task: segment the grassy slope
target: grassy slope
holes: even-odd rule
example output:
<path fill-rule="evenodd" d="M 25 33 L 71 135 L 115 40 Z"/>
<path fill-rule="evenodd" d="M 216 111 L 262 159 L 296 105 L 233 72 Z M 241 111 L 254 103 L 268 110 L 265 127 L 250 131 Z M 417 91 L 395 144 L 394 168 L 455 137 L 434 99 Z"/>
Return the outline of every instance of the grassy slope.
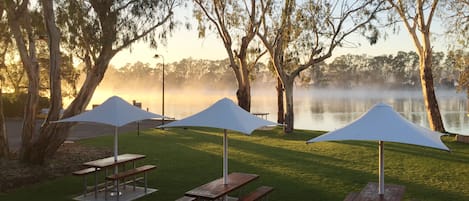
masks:
<path fill-rule="evenodd" d="M 323 200 L 342 200 L 348 192 L 361 190 L 369 181 L 378 182 L 378 150 L 376 142 L 325 142 L 306 145 L 305 141 L 322 133 L 297 130 L 294 134 L 282 135 L 280 128 L 272 131 L 256 131 L 251 136 L 229 133 L 229 172 L 242 172 L 259 174 L 260 178 L 242 189 L 243 194 L 261 185 L 275 186 L 275 190 L 269 198 L 274 201 Z M 135 133 L 121 134 L 119 138 L 119 153 L 138 153 L 148 155 L 142 163 L 155 164 L 160 168 L 150 174 L 149 186 L 159 188 L 157 192 L 139 200 L 174 200 L 183 195 L 185 191 L 222 176 L 222 138 L 221 131 L 208 129 L 173 129 L 164 131 L 155 129 L 146 131 L 138 137 Z M 452 149 L 451 153 L 423 147 L 391 143 L 385 143 L 385 183 L 392 183 L 406 186 L 405 200 L 440 201 L 444 200 L 461 201 L 469 200 L 469 145 L 455 142 L 448 138 L 444 142 Z M 30 200 L 31 196 L 39 200 L 70 200 L 75 195 L 81 192 L 82 180 L 71 175 L 59 179 L 23 188 L 11 193 L 0 195 L 0 200 Z M 103 146 L 112 147 L 112 136 L 80 141 L 87 146 Z"/>

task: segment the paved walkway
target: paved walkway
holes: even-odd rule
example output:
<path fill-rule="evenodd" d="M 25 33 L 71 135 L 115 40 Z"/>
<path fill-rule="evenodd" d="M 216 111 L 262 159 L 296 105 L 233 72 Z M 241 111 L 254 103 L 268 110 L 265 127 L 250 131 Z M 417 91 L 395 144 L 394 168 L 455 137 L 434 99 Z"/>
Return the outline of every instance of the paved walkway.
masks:
<path fill-rule="evenodd" d="M 112 135 L 114 134 L 114 127 L 108 125 L 88 123 L 79 123 L 71 129 L 68 139 L 72 141 L 99 136 Z M 21 142 L 22 120 L 18 119 L 7 119 L 6 126 L 10 148 L 13 152 L 20 148 Z M 141 130 L 152 128 L 154 128 L 161 124 L 161 121 L 155 120 L 145 120 L 138 123 L 131 123 L 119 128 L 119 133 L 126 132 L 137 131 L 137 127 Z M 39 129 L 42 122 L 42 120 L 39 120 L 35 123 L 37 124 L 36 128 Z"/>

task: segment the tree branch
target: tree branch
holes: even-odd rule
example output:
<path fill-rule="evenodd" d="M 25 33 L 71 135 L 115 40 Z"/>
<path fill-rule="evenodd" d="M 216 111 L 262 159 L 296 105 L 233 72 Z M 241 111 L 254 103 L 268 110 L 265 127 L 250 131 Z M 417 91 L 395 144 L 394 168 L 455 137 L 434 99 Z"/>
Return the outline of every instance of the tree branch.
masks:
<path fill-rule="evenodd" d="M 149 33 L 153 31 L 158 27 L 162 25 L 168 20 L 170 19 L 173 14 L 172 10 L 171 12 L 170 10 L 168 14 L 162 21 L 159 22 L 155 25 L 149 29 L 136 36 L 132 39 L 124 43 L 119 47 L 117 47 L 114 51 L 113 49 L 114 54 L 129 46 L 131 44 L 145 36 Z"/>

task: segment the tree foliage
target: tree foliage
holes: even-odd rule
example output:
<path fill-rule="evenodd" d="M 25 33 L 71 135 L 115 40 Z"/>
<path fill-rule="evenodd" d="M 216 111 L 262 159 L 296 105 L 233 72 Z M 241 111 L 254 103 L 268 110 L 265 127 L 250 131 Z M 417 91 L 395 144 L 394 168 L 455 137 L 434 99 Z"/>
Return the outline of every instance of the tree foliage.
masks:
<path fill-rule="evenodd" d="M 451 0 L 442 5 L 445 7 L 442 10 L 442 17 L 445 21 L 444 25 L 446 29 L 446 33 L 448 37 L 449 41 L 458 43 L 452 45 L 454 46 L 469 47 L 469 0 Z"/>
<path fill-rule="evenodd" d="M 259 50 L 259 45 L 255 44 L 254 40 L 261 24 L 262 17 L 269 9 L 271 0 L 263 1 L 252 0 L 248 1 L 218 0 L 195 0 L 194 16 L 198 22 L 198 27 L 199 37 L 205 37 L 207 31 L 214 31 L 222 41 L 228 56 L 229 62 L 238 83 L 238 89 L 236 93 L 238 101 L 238 105 L 244 109 L 250 112 L 251 100 L 251 86 L 250 81 L 251 77 L 250 72 L 254 67 L 258 61 L 266 52 Z"/>
<path fill-rule="evenodd" d="M 50 121 L 56 119 L 62 100 L 60 80 L 64 78 L 71 79 L 68 83 L 75 84 L 78 75 L 71 66 L 75 58 L 81 59 L 85 64 L 85 80 L 77 93 L 72 103 L 64 112 L 64 117 L 72 116 L 81 112 L 85 109 L 97 86 L 103 78 L 109 63 L 113 56 L 125 48 L 129 48 L 134 42 L 141 40 L 148 42 L 154 47 L 167 37 L 176 25 L 173 16 L 173 9 L 178 4 L 179 0 L 146 0 L 138 1 L 130 0 L 116 1 L 86 0 L 60 1 L 43 0 L 36 4 L 26 1 L 8 0 L 1 4 L 6 8 L 8 16 L 8 26 L 15 39 L 15 43 L 28 79 L 28 100 L 26 105 L 27 111 L 24 118 L 21 158 L 25 162 L 42 163 L 46 157 L 51 156 L 67 137 L 71 124 L 50 124 Z M 39 69 L 48 69 L 43 66 L 49 66 L 49 83 L 51 94 L 50 113 L 41 128 L 38 137 L 33 139 L 35 120 L 39 90 Z M 44 53 L 50 58 L 39 59 L 37 39 L 46 39 L 48 47 Z M 67 53 L 61 56 L 61 49 Z M 73 85 L 71 91 L 76 90 Z M 31 25 L 42 25 L 37 27 Z"/>
<path fill-rule="evenodd" d="M 293 84 L 295 79 L 299 76 L 301 72 L 319 63 L 332 56 L 334 49 L 341 46 L 347 45 L 346 38 L 353 33 L 360 32 L 368 37 L 372 43 L 376 42 L 378 32 L 373 24 L 377 19 L 375 14 L 382 10 L 382 1 L 322 1 L 311 0 L 298 3 L 295 0 L 275 1 L 268 15 L 263 16 L 262 21 L 263 25 L 260 29 L 258 35 L 269 53 L 277 74 L 285 87 L 286 107 L 286 132 L 292 132 L 294 123 L 293 106 Z"/>

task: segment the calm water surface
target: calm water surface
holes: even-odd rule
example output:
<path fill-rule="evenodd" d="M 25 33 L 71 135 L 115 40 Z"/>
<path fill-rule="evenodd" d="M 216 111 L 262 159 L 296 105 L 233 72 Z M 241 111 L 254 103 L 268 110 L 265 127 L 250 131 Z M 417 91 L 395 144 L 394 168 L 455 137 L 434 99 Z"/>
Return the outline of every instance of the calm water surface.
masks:
<path fill-rule="evenodd" d="M 353 121 L 374 105 L 381 102 L 389 104 L 406 118 L 417 124 L 428 127 L 421 90 L 380 90 L 352 89 L 348 90 L 314 89 L 298 89 L 294 91 L 295 110 L 295 128 L 318 130 L 335 130 Z M 236 100 L 234 96 L 235 91 L 181 90 L 165 90 L 165 115 L 179 119 L 198 112 L 224 97 Z M 465 93 L 457 93 L 453 90 L 436 90 L 440 108 L 445 126 L 447 131 L 465 134 L 469 134 L 469 128 L 468 105 Z M 117 91 L 98 91 L 90 103 L 95 104 L 100 103 L 112 95 L 118 95 L 130 102 L 134 100 L 142 103 L 142 107 L 161 115 L 161 91 L 151 92 L 146 91 L 141 93 L 135 92 L 124 94 Z M 277 103 L 274 89 L 270 90 L 252 90 L 252 107 L 251 112 L 269 112 L 268 119 L 276 122 Z"/>

